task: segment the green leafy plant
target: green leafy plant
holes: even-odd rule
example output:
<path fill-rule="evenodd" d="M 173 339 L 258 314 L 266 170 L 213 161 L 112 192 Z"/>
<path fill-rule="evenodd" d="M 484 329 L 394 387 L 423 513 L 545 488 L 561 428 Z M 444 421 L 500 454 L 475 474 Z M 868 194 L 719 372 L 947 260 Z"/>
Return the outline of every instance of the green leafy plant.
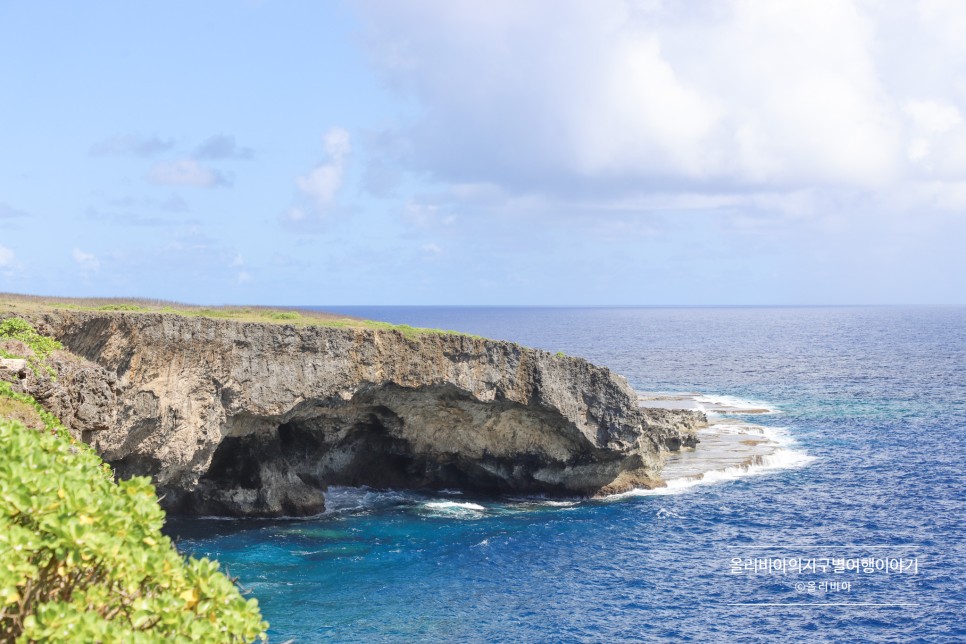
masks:
<path fill-rule="evenodd" d="M 41 368 L 53 378 L 57 376 L 54 369 L 47 364 L 47 359 L 52 352 L 63 348 L 62 344 L 54 339 L 39 333 L 36 329 L 22 318 L 5 318 L 0 323 L 0 340 L 15 340 L 24 343 L 30 350 L 32 355 L 26 356 L 29 365 L 35 374 L 39 376 Z M 9 352 L 4 352 L 6 357 L 13 357 Z"/>
<path fill-rule="evenodd" d="M 56 417 L 41 406 L 35 399 L 28 395 L 14 391 L 11 383 L 4 381 L 0 381 L 0 398 L 4 398 L 16 401 L 33 409 L 37 414 L 43 423 L 46 430 L 52 434 L 60 436 L 66 440 L 73 440 L 67 430 Z"/>
<path fill-rule="evenodd" d="M 211 560 L 184 559 L 161 532 L 164 517 L 149 479 L 141 476 L 115 483 L 111 469 L 88 447 L 71 439 L 56 418 L 44 411 L 40 415 L 49 431 L 35 431 L 11 419 L 0 419 L 0 641 L 154 642 L 171 639 L 177 641 L 246 642 L 265 638 L 267 623 L 262 621 L 256 599 L 244 600 L 235 584 Z M 29 396 L 13 393 L 8 383 L 0 383 L 0 394 L 39 407 Z"/>

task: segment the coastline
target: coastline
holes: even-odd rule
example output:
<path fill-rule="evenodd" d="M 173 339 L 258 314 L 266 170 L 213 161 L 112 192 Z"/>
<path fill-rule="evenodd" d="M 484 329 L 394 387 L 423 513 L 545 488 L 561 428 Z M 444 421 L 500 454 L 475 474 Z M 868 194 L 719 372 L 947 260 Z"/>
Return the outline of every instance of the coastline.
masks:
<path fill-rule="evenodd" d="M 847 638 L 869 640 L 872 630 L 938 639 L 960 627 L 948 600 L 962 597 L 955 580 L 934 564 L 956 543 L 961 500 L 960 438 L 945 430 L 962 424 L 961 387 L 949 389 L 948 379 L 962 356 L 963 312 L 811 309 L 578 311 L 432 310 L 389 319 L 414 324 L 440 323 L 590 358 L 628 376 L 640 392 L 725 392 L 747 398 L 742 409 L 767 407 L 770 414 L 721 414 L 726 438 L 747 449 L 740 441 L 766 438 L 812 459 L 803 467 L 787 462 L 748 463 L 736 457 L 735 468 L 624 497 L 581 500 L 520 497 L 500 503 L 450 491 L 432 494 L 332 488 L 329 513 L 316 519 L 293 521 L 185 521 L 176 530 L 183 551 L 219 557 L 259 594 L 273 623 L 272 637 L 371 639 L 393 635 L 413 641 L 436 640 L 449 635 L 528 641 L 577 635 L 595 640 L 706 639 L 722 631 L 749 641 L 778 640 L 819 620 Z M 875 545 L 880 553 L 920 555 L 920 576 L 845 575 L 852 592 L 827 597 L 818 590 L 822 575 L 772 576 L 731 573 L 730 560 L 749 555 L 755 546 L 785 546 L 779 557 L 856 556 L 860 545 Z M 912 602 L 919 608 L 810 607 L 820 601 L 871 603 Z M 893 370 L 895 348 L 927 359 Z M 947 395 L 910 400 L 907 392 L 930 390 L 943 381 Z M 778 608 L 732 607 L 741 603 L 787 603 Z M 735 423 L 764 426 L 762 433 L 734 427 Z M 709 441 L 680 455 L 701 456 Z M 798 583 L 815 583 L 815 592 L 795 590 Z M 922 336 L 923 327 L 932 329 L 941 343 Z M 841 551 L 810 549 L 839 544 Z"/>

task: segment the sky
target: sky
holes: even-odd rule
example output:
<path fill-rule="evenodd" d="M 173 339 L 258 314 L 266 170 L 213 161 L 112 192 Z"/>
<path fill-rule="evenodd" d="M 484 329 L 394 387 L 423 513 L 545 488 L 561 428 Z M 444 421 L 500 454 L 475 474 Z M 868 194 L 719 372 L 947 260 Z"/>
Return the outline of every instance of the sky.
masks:
<path fill-rule="evenodd" d="M 110 2 L 0 2 L 0 291 L 62 296 L 146 297 L 201 304 L 330 305 L 721 305 L 966 304 L 966 3 L 956 1 L 767 0 L 495 0 Z"/>

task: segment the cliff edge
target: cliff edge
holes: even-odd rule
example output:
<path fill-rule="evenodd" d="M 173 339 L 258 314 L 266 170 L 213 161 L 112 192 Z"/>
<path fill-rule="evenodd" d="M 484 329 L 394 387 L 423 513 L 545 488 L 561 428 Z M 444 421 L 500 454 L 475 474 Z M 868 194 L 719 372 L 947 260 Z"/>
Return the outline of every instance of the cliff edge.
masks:
<path fill-rule="evenodd" d="M 625 379 L 584 360 L 521 347 L 511 343 L 454 334 L 406 333 L 399 330 L 244 322 L 156 313 L 55 310 L 26 316 L 42 332 L 59 339 L 69 351 L 93 363 L 76 364 L 68 377 L 84 384 L 81 390 L 32 376 L 21 385 L 26 389 L 44 387 L 45 397 L 59 401 L 63 417 L 80 421 L 78 432 L 123 476 L 152 475 L 167 510 L 177 513 L 240 516 L 310 515 L 322 511 L 327 485 L 366 485 L 383 488 L 453 488 L 496 494 L 594 495 L 660 485 L 659 474 L 665 452 L 694 444 L 694 430 L 706 420 L 700 412 L 642 409 Z"/>

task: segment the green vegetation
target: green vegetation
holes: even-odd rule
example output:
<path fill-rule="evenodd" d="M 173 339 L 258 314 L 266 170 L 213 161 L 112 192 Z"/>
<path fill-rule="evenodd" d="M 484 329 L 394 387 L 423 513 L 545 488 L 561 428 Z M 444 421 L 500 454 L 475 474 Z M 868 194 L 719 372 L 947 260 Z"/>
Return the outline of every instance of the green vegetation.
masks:
<path fill-rule="evenodd" d="M 391 330 L 396 331 L 408 338 L 416 338 L 423 335 L 458 335 L 482 340 L 480 336 L 442 329 L 415 327 L 404 324 L 394 324 L 380 321 L 347 319 L 319 321 L 316 325 L 337 328 L 359 328 L 379 330 Z"/>
<path fill-rule="evenodd" d="M 44 422 L 36 410 L 30 405 L 20 401 L 0 395 L 0 418 L 11 420 L 15 420 L 30 428 L 39 429 L 44 429 Z M 8 383 L 0 382 L 0 389 L 3 389 L 3 385 Z"/>
<path fill-rule="evenodd" d="M 40 334 L 25 320 L 18 318 L 8 318 L 0 321 L 0 340 L 12 340 L 22 342 L 29 350 L 28 355 L 19 357 L 26 357 L 29 365 L 35 374 L 39 375 L 41 369 L 45 370 L 51 377 L 56 377 L 56 372 L 45 362 L 52 351 L 63 349 L 62 344 L 54 339 Z M 18 357 L 4 350 L 1 357 Z"/>
<path fill-rule="evenodd" d="M 280 320 L 294 320 L 299 319 L 300 315 L 294 311 L 273 311 L 267 314 L 271 319 Z"/>
<path fill-rule="evenodd" d="M 11 384 L 0 380 L 0 641 L 152 642 L 175 641 L 248 642 L 264 638 L 268 624 L 262 621 L 256 599 L 244 599 L 232 580 L 219 571 L 217 562 L 183 558 L 161 531 L 164 515 L 149 479 L 143 476 L 115 483 L 112 471 L 91 448 L 72 439 L 59 421 L 29 396 L 14 391 Z M 40 335 L 22 320 L 7 320 L 0 327 L 44 358 L 60 345 Z"/>
<path fill-rule="evenodd" d="M 478 339 L 481 337 L 442 329 L 422 328 L 354 318 L 316 311 L 271 308 L 254 306 L 244 307 L 234 306 L 212 307 L 201 307 L 183 304 L 150 300 L 100 300 L 96 299 L 50 300 L 34 296 L 0 294 L 0 312 L 26 313 L 57 310 L 67 310 L 170 314 L 188 317 L 198 317 L 234 320 L 244 322 L 281 323 L 299 326 L 320 326 L 336 328 L 386 330 L 398 332 L 411 339 L 426 335 L 461 335 Z"/>
<path fill-rule="evenodd" d="M 38 417 L 44 428 L 51 434 L 58 436 L 69 442 L 73 441 L 68 432 L 56 417 L 45 409 L 29 395 L 15 392 L 9 382 L 0 381 L 0 410 L 6 411 L 0 418 L 9 419 L 15 416 L 22 422 L 31 416 Z"/>

